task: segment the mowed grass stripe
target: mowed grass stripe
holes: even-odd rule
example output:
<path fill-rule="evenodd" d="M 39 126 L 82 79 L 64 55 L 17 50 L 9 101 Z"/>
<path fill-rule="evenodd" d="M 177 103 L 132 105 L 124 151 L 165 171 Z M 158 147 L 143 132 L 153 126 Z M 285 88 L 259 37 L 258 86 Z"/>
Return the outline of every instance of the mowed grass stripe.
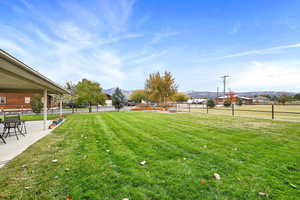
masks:
<path fill-rule="evenodd" d="M 195 176 L 194 178 L 192 177 L 191 168 L 187 165 L 185 165 L 182 169 L 180 166 L 182 162 L 182 158 L 179 160 L 175 159 L 176 157 L 173 159 L 175 160 L 167 160 L 164 162 L 160 161 L 156 162 L 155 160 L 150 160 L 148 161 L 149 167 L 147 164 L 147 169 L 151 170 L 151 171 L 152 176 L 159 176 L 160 179 L 164 181 L 164 187 L 165 189 L 168 185 L 164 179 L 163 178 L 167 176 L 167 177 L 171 175 L 175 176 L 182 175 L 174 179 L 173 177 L 170 181 L 170 183 L 174 183 L 168 186 L 174 188 L 175 187 L 174 182 L 176 183 L 176 182 L 180 183 L 181 182 L 183 177 L 187 179 L 187 184 L 189 179 L 191 184 L 191 185 L 188 186 L 190 187 L 189 191 L 192 194 L 189 194 L 193 196 L 197 190 L 193 191 L 192 192 L 191 188 L 199 187 L 199 183 L 198 181 L 195 185 Z M 175 190 L 189 189 L 181 186 L 176 186 L 179 187 Z M 171 166 L 173 167 L 177 165 L 178 167 L 179 168 L 175 168 L 174 171 L 169 167 Z M 159 190 L 162 190 L 161 186 L 160 188 L 159 186 Z M 125 128 L 122 126 L 118 126 L 120 127 Z M 129 132 L 132 134 L 133 131 Z M 149 155 L 145 155 L 146 157 Z M 158 173 L 157 174 L 157 175 L 154 174 Z M 168 152 L 171 153 L 173 152 Z M 171 195 L 173 194 L 168 194 Z"/>
<path fill-rule="evenodd" d="M 0 187 L 4 188 L 0 194 L 1 199 L 65 199 L 69 195 L 76 199 L 122 199 L 126 197 L 130 199 L 260 199 L 258 192 L 267 192 L 271 199 L 296 199 L 299 195 L 299 190 L 293 188 L 287 183 L 300 184 L 299 130 L 295 123 L 272 122 L 264 120 L 222 118 L 215 116 L 184 114 L 136 113 L 119 113 L 79 114 L 68 116 L 68 120 L 52 134 L 38 142 L 16 159 L 0 170 Z M 221 181 L 216 181 L 211 175 L 216 172 L 221 175 Z M 144 167 L 139 164 L 144 158 L 147 162 Z M 201 186 L 200 179 L 205 179 L 208 183 Z M 51 159 L 59 159 L 58 163 L 52 163 Z M 26 168 L 21 167 L 25 163 L 29 164 Z M 24 189 L 28 185 L 33 188 Z"/>
<path fill-rule="evenodd" d="M 151 121 L 151 125 L 142 120 L 137 119 L 135 116 L 131 116 L 124 114 L 119 116 L 122 121 L 122 125 L 127 127 L 132 135 L 137 138 L 140 138 L 140 142 L 142 142 L 143 146 L 148 145 L 151 152 L 147 152 L 147 154 L 153 154 L 157 160 L 157 154 L 159 151 L 159 156 L 163 156 L 161 158 L 162 160 L 167 159 L 171 159 L 178 158 L 175 156 L 183 156 L 184 149 L 180 148 L 179 141 L 172 139 L 172 135 L 169 133 L 174 131 L 171 129 L 165 129 L 165 127 L 161 125 L 157 125 L 158 123 L 154 120 Z M 175 153 L 169 157 L 171 155 L 163 155 L 164 152 L 171 152 Z M 135 123 L 130 123 L 135 120 Z"/>
<path fill-rule="evenodd" d="M 144 186 L 150 185 L 144 170 L 142 170 L 139 164 L 139 160 L 134 158 L 129 158 L 123 151 L 118 149 L 119 145 L 113 145 L 111 149 L 111 155 L 114 160 L 117 161 L 120 168 L 120 174 L 118 182 L 120 189 L 115 191 L 120 195 L 128 196 L 145 199 L 147 192 L 144 192 L 147 190 Z M 114 119 L 109 118 L 107 113 L 107 115 L 102 115 L 102 116 L 106 123 L 109 124 L 113 131 L 118 137 L 122 137 L 118 128 L 114 127 L 118 121 Z M 130 143 L 132 138 L 126 137 L 125 140 L 120 140 L 122 142 L 122 146 L 127 146 L 123 144 L 125 144 Z M 123 143 L 123 141 L 126 141 L 126 143 Z M 127 192 L 121 192 L 125 190 Z M 139 186 L 139 188 L 136 187 Z"/>
<path fill-rule="evenodd" d="M 250 145 L 252 144 L 248 145 L 247 144 L 247 148 L 250 151 L 245 154 L 244 152 L 238 159 L 230 159 L 232 160 L 236 160 L 243 163 L 243 165 L 245 165 L 245 161 L 249 161 L 250 162 L 248 166 L 248 173 L 252 173 L 256 167 L 262 167 L 261 165 L 265 163 L 265 167 L 269 167 L 271 163 L 266 163 L 261 161 L 268 159 L 264 156 L 269 154 L 268 150 L 272 150 L 277 152 L 281 151 L 275 148 L 272 148 L 264 147 L 258 151 L 255 145 L 260 145 L 258 144 Z M 278 170 L 278 167 L 281 167 L 275 165 L 275 169 L 271 169 L 271 171 L 264 172 L 263 176 L 264 175 L 271 175 L 271 176 L 275 175 L 274 171 Z M 257 135 L 254 137 L 251 135 L 255 134 L 250 132 L 251 136 L 252 140 L 253 141 L 257 143 L 257 137 L 259 137 L 262 135 Z M 252 157 L 248 157 L 252 155 L 253 151 L 256 151 L 257 154 L 260 154 L 260 156 L 255 155 Z M 278 158 L 285 158 L 285 156 L 281 157 L 275 156 L 270 160 L 274 160 L 272 162 Z M 264 144 L 267 142 L 263 137 L 261 143 Z M 239 134 L 234 137 L 239 138 L 241 134 Z M 253 181 L 256 181 L 257 177 L 253 177 Z M 280 180 L 281 177 L 275 177 L 279 180 Z M 245 146 L 246 142 L 240 146 Z M 145 120 L 145 122 L 149 122 L 149 118 L 148 120 Z M 262 154 L 262 152 L 265 152 L 265 155 Z M 220 145 L 224 147 L 223 143 Z M 242 154 L 237 152 L 236 154 Z M 271 145 L 269 140 L 268 144 L 270 144 Z M 171 119 L 167 119 L 168 121 Z M 232 149 L 230 149 L 233 153 Z M 258 160 L 256 159 L 254 158 L 258 158 Z M 156 124 L 158 123 L 153 123 Z M 246 133 L 241 133 L 244 134 Z M 249 139 L 248 142 L 249 144 Z M 245 147 L 244 150 L 245 152 Z"/>
<path fill-rule="evenodd" d="M 217 160 L 215 156 L 212 154 L 211 155 L 210 153 L 209 158 L 213 159 L 211 160 L 215 162 Z M 207 159 L 205 164 L 204 162 L 201 166 L 203 167 L 204 165 L 208 165 L 206 166 L 211 165 L 211 163 L 207 163 Z M 171 133 L 175 135 L 177 134 L 175 133 Z M 197 156 L 201 158 L 201 156 L 199 155 Z M 214 163 L 214 165 L 213 166 L 217 164 L 218 163 Z M 155 124 L 157 123 L 153 123 L 151 124 Z M 143 124 L 144 126 L 146 125 L 144 124 Z M 160 130 L 158 129 L 157 129 L 155 130 Z M 164 133 L 161 134 L 164 135 Z M 232 165 L 231 168 L 233 168 Z M 222 166 L 221 164 L 220 166 Z"/>
<path fill-rule="evenodd" d="M 122 168 L 120 168 L 120 182 L 122 186 L 122 189 L 126 190 L 128 194 L 126 194 L 137 199 L 141 198 L 143 199 L 147 198 L 147 194 L 156 194 L 151 191 L 152 186 L 152 179 L 149 178 L 149 172 L 144 168 L 139 165 L 139 162 L 146 157 L 142 155 L 140 159 L 134 158 L 128 158 L 128 155 L 124 154 L 124 151 L 119 149 L 119 145 L 113 145 L 111 149 L 111 155 L 115 161 L 117 161 Z M 127 134 L 123 135 L 121 134 L 125 131 L 124 127 L 119 124 L 120 120 L 117 120 L 113 118 L 110 118 L 110 114 L 107 113 L 101 116 L 108 125 L 111 125 L 109 126 L 122 142 L 122 146 L 126 146 L 133 152 L 136 150 L 141 149 L 138 151 L 142 151 L 148 149 L 144 147 L 137 148 L 130 148 L 131 145 L 136 143 L 136 139 L 134 136 L 124 137 Z M 164 189 L 160 187 L 160 194 L 164 194 Z M 141 192 L 136 192 L 138 188 Z M 128 191 L 133 191 L 129 193 Z M 137 197 L 136 194 L 139 194 Z"/>

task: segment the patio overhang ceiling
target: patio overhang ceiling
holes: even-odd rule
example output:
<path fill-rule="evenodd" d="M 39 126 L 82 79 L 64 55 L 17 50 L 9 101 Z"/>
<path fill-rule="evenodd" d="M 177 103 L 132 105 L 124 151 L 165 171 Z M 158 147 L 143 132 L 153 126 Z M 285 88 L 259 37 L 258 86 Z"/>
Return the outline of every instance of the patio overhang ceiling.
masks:
<path fill-rule="evenodd" d="M 6 52 L 0 49 L 0 92 L 19 92 L 17 93 L 25 92 L 36 92 L 40 93 L 47 88 L 48 93 L 53 94 L 65 94 L 69 92 L 49 79 L 33 69 L 17 59 Z"/>

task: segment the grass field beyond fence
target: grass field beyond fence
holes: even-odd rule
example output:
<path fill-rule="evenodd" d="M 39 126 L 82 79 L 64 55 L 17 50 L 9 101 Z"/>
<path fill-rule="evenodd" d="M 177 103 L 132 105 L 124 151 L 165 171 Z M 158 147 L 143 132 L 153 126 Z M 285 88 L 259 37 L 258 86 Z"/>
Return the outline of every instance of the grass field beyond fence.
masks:
<path fill-rule="evenodd" d="M 202 199 L 299 199 L 300 193 L 300 131 L 298 123 L 246 118 L 235 118 L 223 116 L 196 114 L 169 114 L 146 112 L 115 112 L 96 114 L 79 114 L 69 115 L 66 121 L 51 134 L 32 146 L 0 170 L 0 199 L 65 199 L 69 196 L 74 199 L 111 200 L 109 199 L 121 200 L 126 197 L 131 200 L 158 199 L 162 200 L 185 199 L 189 200 Z M 218 173 L 222 178 L 218 181 L 213 177 L 213 173 Z M 144 166 L 139 163 L 145 160 Z"/>
<path fill-rule="evenodd" d="M 234 110 L 234 116 L 249 117 L 269 119 L 272 119 L 272 105 L 245 105 L 239 106 L 235 105 Z M 278 120 L 296 121 L 300 121 L 300 105 L 274 105 L 274 118 Z M 179 105 L 178 107 L 178 111 L 185 112 L 192 112 L 207 113 L 207 111 L 206 106 L 200 105 L 190 105 L 190 106 L 186 104 L 184 105 Z M 222 107 L 218 107 L 211 109 L 209 109 L 208 112 L 209 114 L 224 115 L 232 115 L 232 108 L 230 107 L 226 107 L 220 106 Z"/>

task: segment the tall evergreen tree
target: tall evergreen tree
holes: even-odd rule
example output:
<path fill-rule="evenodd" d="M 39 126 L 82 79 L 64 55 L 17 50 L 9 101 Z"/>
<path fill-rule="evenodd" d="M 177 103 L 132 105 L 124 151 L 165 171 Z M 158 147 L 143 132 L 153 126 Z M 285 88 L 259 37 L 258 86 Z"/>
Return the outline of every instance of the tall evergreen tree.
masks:
<path fill-rule="evenodd" d="M 115 109 L 119 110 L 118 111 L 125 106 L 126 102 L 126 101 L 125 97 L 120 88 L 117 87 L 114 92 L 112 96 L 112 104 L 114 105 Z"/>

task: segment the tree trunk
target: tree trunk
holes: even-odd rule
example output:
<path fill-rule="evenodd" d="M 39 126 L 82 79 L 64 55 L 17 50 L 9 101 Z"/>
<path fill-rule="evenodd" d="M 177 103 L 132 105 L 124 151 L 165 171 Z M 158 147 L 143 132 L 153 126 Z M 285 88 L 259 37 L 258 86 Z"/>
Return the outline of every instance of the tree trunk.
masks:
<path fill-rule="evenodd" d="M 90 102 L 89 107 L 89 111 L 91 114 L 92 110 L 92 104 Z"/>

